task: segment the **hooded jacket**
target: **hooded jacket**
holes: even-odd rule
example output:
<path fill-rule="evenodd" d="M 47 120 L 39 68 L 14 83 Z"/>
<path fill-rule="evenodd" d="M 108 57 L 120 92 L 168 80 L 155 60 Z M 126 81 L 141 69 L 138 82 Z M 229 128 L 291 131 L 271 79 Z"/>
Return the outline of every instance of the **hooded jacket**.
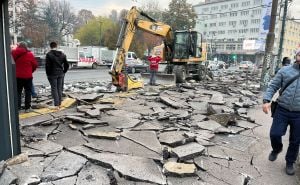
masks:
<path fill-rule="evenodd" d="M 149 62 L 150 70 L 154 70 L 157 71 L 159 67 L 159 63 L 161 60 L 162 59 L 158 56 L 149 56 L 148 58 Z"/>
<path fill-rule="evenodd" d="M 66 58 L 65 54 L 64 54 L 60 51 L 56 50 L 52 50 L 48 52 L 46 56 L 46 72 L 47 76 L 60 76 L 67 72 L 69 68 L 69 65 Z"/>
<path fill-rule="evenodd" d="M 294 64 L 289 66 L 285 66 L 281 68 L 272 80 L 267 89 L 263 97 L 264 101 L 265 100 L 271 101 L 273 96 L 280 88 L 285 87 L 285 86 L 293 77 L 297 76 L 300 72 L 300 65 L 296 63 Z M 280 97 L 278 97 L 278 104 L 282 107 L 290 111 L 300 111 L 300 78 L 298 78 L 285 89 Z"/>
<path fill-rule="evenodd" d="M 15 62 L 16 66 L 16 77 L 18 78 L 29 79 L 33 77 L 32 74 L 36 69 L 38 65 L 36 60 L 34 56 L 30 51 L 25 48 L 21 47 L 17 47 L 16 49 L 12 50 L 12 56 Z"/>

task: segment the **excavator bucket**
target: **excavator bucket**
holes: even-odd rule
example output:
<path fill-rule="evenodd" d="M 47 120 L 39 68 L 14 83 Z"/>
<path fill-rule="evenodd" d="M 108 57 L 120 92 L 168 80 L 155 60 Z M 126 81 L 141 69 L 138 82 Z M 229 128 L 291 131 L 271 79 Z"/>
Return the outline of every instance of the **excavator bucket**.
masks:
<path fill-rule="evenodd" d="M 134 76 L 128 75 L 127 73 L 127 89 L 128 91 L 132 89 L 134 89 L 143 88 L 144 86 L 144 81 L 141 79 L 137 78 Z"/>
<path fill-rule="evenodd" d="M 173 74 L 157 73 L 156 74 L 156 83 L 162 85 L 173 85 L 177 84 L 175 82 L 175 75 Z M 142 79 L 146 82 L 150 82 L 150 73 L 141 73 Z"/>

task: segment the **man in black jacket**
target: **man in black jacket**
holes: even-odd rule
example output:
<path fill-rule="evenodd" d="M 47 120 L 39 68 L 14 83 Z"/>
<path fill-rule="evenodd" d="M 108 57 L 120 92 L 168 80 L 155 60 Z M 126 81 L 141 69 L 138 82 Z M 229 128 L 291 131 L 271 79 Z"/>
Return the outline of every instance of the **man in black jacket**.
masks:
<path fill-rule="evenodd" d="M 66 56 L 63 52 L 57 50 L 57 43 L 55 42 L 51 42 L 50 45 L 51 50 L 46 54 L 46 72 L 49 82 L 51 86 L 51 93 L 54 100 L 54 109 L 59 109 L 61 105 L 62 98 L 63 86 L 64 78 L 65 74 L 69 68 L 69 65 L 67 61 Z"/>

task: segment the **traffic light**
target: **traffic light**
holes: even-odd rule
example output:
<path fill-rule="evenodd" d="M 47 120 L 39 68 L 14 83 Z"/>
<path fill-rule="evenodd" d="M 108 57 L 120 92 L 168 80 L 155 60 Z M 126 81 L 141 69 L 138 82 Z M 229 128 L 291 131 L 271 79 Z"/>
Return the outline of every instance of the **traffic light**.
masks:
<path fill-rule="evenodd" d="M 236 54 L 232 54 L 231 56 L 234 61 L 237 59 L 237 55 Z"/>

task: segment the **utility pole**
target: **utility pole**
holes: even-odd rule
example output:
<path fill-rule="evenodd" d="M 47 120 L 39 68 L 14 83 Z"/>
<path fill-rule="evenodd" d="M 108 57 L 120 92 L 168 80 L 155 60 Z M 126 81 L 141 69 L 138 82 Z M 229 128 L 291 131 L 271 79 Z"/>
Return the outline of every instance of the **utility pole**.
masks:
<path fill-rule="evenodd" d="M 282 55 L 283 44 L 285 33 L 285 27 L 287 14 L 288 4 L 288 0 L 285 0 L 284 5 L 284 9 L 281 28 L 280 40 L 278 52 L 278 56 L 277 60 L 276 69 L 278 69 L 281 61 Z"/>
<path fill-rule="evenodd" d="M 16 0 L 14 0 L 12 1 L 13 5 L 12 3 L 13 11 L 13 44 L 16 45 L 17 44 L 17 40 L 16 25 Z"/>
<path fill-rule="evenodd" d="M 100 22 L 100 37 L 99 44 L 101 49 L 102 42 L 101 44 L 102 34 L 102 26 L 103 20 L 102 22 L 100 18 L 99 24 Z"/>
<path fill-rule="evenodd" d="M 271 60 L 275 37 L 275 32 L 274 34 L 276 20 L 278 3 L 278 0 L 273 0 L 272 3 L 271 18 L 269 27 L 269 31 L 267 35 L 265 50 L 263 65 L 263 66 L 260 83 L 260 89 L 264 91 L 267 87 L 269 80 L 269 73 Z"/>

